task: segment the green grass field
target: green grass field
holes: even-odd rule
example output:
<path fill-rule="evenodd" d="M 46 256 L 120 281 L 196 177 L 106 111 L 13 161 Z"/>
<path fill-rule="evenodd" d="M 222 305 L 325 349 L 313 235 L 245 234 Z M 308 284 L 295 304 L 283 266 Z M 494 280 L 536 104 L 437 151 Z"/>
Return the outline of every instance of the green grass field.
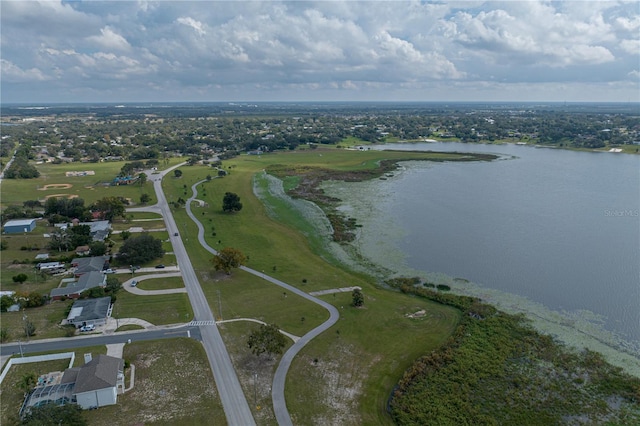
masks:
<path fill-rule="evenodd" d="M 193 312 L 190 305 L 187 294 L 183 293 L 175 294 L 145 296 L 135 295 L 121 290 L 117 295 L 117 299 L 114 305 L 112 316 L 115 318 L 137 318 L 145 320 L 155 325 L 182 323 L 191 321 L 193 317 Z"/>
<path fill-rule="evenodd" d="M 143 280 L 138 282 L 137 287 L 143 290 L 162 290 L 169 289 L 184 288 L 184 283 L 181 277 L 168 277 L 164 278 L 159 278 L 149 279 Z"/>
<path fill-rule="evenodd" d="M 306 291 L 357 285 L 362 287 L 367 299 L 365 309 L 350 309 L 350 293 L 324 297 L 342 311 L 338 325 L 312 342 L 295 361 L 287 383 L 288 407 L 300 424 L 328 424 L 337 419 L 333 403 L 341 398 L 351 408 L 352 423 L 383 424 L 391 422 L 384 409 L 387 398 L 393 386 L 417 357 L 437 347 L 449 336 L 460 318 L 457 310 L 377 288 L 373 278 L 349 271 L 342 265 L 326 261 L 317 254 L 322 254 L 323 242 L 308 236 L 312 229 L 308 223 L 293 215 L 286 216 L 287 206 L 268 206 L 281 214 L 276 220 L 269 216 L 267 208 L 254 196 L 252 183 L 255 175 L 271 164 L 330 166 L 337 170 L 374 168 L 383 157 L 406 158 L 428 158 L 426 154 L 365 152 L 320 149 L 256 157 L 243 156 L 223 164 L 231 167 L 229 176 L 198 185 L 198 197 L 209 204 L 209 208 L 191 207 L 205 227 L 205 238 L 214 249 L 230 246 L 240 249 L 248 256 L 247 266 L 260 270 Z M 213 312 L 218 312 L 218 289 L 221 296 L 223 318 L 248 316 L 279 324 L 283 328 L 297 334 L 309 327 L 312 317 L 306 307 L 301 309 L 293 303 L 287 308 L 292 296 L 285 298 L 281 289 L 262 283 L 240 271 L 234 271 L 230 277 L 221 277 L 212 271 L 209 254 L 187 243 L 191 260 L 199 275 Z M 178 179 L 171 177 L 165 180 L 164 187 L 169 199 L 184 195 L 184 184 L 188 187 L 205 177 L 209 171 L 204 166 L 181 167 L 184 175 Z M 244 207 L 238 214 L 226 214 L 221 211 L 221 200 L 226 191 L 238 193 Z M 177 209 L 174 213 L 183 237 L 195 235 L 196 228 L 186 217 L 185 209 Z M 428 311 L 425 319 L 415 321 L 403 317 L 420 309 Z M 240 327 L 235 327 L 233 340 L 243 341 L 246 337 Z M 341 392 L 348 377 L 354 390 L 347 395 Z M 315 358 L 325 361 L 322 368 L 310 369 Z M 326 318 L 326 313 L 320 311 L 316 321 Z M 452 156 L 438 154 L 434 158 L 441 160 Z M 226 340 L 229 327 L 226 323 L 223 333 Z M 362 373 L 353 375 L 354 368 Z"/>
<path fill-rule="evenodd" d="M 287 383 L 288 404 L 296 424 L 331 424 L 341 416 L 350 424 L 387 424 L 391 421 L 384 409 L 389 392 L 405 370 L 418 356 L 435 348 L 450 334 L 459 318 L 459 311 L 402 294 L 380 289 L 372 276 L 353 272 L 330 258 L 324 249 L 325 240 L 313 237 L 314 227 L 290 212 L 286 205 L 274 199 L 266 199 L 273 205 L 266 206 L 253 194 L 254 176 L 271 165 L 284 164 L 294 167 L 323 167 L 340 171 L 373 169 L 384 159 L 432 159 L 438 161 L 456 158 L 452 154 L 440 153 L 436 154 L 347 150 L 324 147 L 259 156 L 241 156 L 223 163 L 228 176 L 198 185 L 198 197 L 207 203 L 208 207 L 193 206 L 193 211 L 205 227 L 205 238 L 214 249 L 229 246 L 240 249 L 247 257 L 247 266 L 262 271 L 306 291 L 358 285 L 363 288 L 366 300 L 364 309 L 350 308 L 350 293 L 323 296 L 340 310 L 341 318 L 336 326 L 309 344 L 295 361 Z M 196 244 L 197 227 L 187 217 L 184 208 L 173 209 L 175 219 L 212 310 L 224 319 L 250 317 L 273 323 L 296 335 L 303 335 L 329 316 L 324 309 L 244 272 L 234 270 L 230 277 L 212 270 L 211 255 Z M 137 317 L 159 325 L 189 321 L 193 315 L 186 294 L 155 296 L 137 296 L 123 291 L 118 294 L 113 313 L 116 318 Z M 248 334 L 255 324 L 228 323 L 221 326 L 222 334 L 229 345 L 245 391 L 250 393 L 252 381 L 245 343 Z M 191 185 L 214 173 L 208 166 L 181 166 L 182 177 L 177 178 L 170 174 L 162 182 L 168 201 L 191 197 Z M 244 208 L 237 214 L 222 213 L 222 196 L 228 191 L 238 193 Z M 94 200 L 95 191 L 73 181 L 75 191 L 89 202 Z M 113 187 L 108 190 L 122 191 L 122 197 L 139 198 L 141 188 Z M 95 173 L 107 176 L 120 168 L 113 164 L 100 164 Z M 61 177 L 62 170 L 46 169 L 45 173 L 48 184 Z M 260 382 L 269 387 L 272 370 L 267 365 Z M 424 319 L 413 320 L 404 316 L 425 308 Z M 36 185 L 45 185 L 44 178 L 42 183 L 23 184 L 22 191 L 37 192 Z M 167 255 L 155 263 L 175 264 L 175 256 Z M 265 424 L 272 424 L 269 414 L 257 416 Z M 266 391 L 260 404 L 271 404 Z M 298 184 L 294 178 L 286 182 L 290 186 Z M 193 416 L 207 416 L 195 409 Z M 339 400 L 341 410 L 332 409 Z M 18 198 L 12 194 L 3 202 Z"/>

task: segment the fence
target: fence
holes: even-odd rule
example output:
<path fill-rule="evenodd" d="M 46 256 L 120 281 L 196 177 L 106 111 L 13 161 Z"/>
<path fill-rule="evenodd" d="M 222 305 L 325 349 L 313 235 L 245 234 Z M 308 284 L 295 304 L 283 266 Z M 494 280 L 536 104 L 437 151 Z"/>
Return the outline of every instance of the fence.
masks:
<path fill-rule="evenodd" d="M 52 354 L 27 357 L 11 358 L 0 375 L 0 384 L 1 384 L 12 365 L 17 364 L 22 364 L 35 362 L 39 362 L 62 359 L 70 358 L 69 368 L 72 368 L 75 358 L 75 352 L 68 352 L 66 353 Z"/>

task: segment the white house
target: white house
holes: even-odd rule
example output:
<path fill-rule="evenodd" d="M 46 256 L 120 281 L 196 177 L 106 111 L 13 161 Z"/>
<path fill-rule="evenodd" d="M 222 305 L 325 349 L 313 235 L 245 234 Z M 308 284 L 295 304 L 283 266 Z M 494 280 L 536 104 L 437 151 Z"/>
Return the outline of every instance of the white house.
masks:
<path fill-rule="evenodd" d="M 124 393 L 124 363 L 122 359 L 104 355 L 98 355 L 94 360 L 90 354 L 85 354 L 85 363 L 82 367 L 69 368 L 62 373 L 58 372 L 46 375 L 51 379 L 39 383 L 27 396 L 20 411 L 21 417 L 31 407 L 51 403 L 62 405 L 75 403 L 83 409 L 89 409 L 117 404 L 117 393 Z"/>
<path fill-rule="evenodd" d="M 64 383 L 67 376 L 69 381 L 73 380 L 75 384 L 73 388 L 73 394 L 77 403 L 81 408 L 87 409 L 117 404 L 117 399 L 118 387 L 121 386 L 124 390 L 124 364 L 122 359 L 99 354 L 96 358 L 91 360 L 81 367 L 66 370 L 62 380 Z"/>

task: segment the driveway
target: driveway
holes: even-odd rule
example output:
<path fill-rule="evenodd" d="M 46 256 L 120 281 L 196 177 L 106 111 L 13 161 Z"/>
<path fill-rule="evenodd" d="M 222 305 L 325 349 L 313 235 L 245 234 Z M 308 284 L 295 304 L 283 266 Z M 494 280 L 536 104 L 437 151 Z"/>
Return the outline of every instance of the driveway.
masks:
<path fill-rule="evenodd" d="M 122 284 L 124 290 L 130 293 L 138 295 L 157 295 L 166 294 L 183 293 L 187 293 L 187 289 L 185 287 L 181 288 L 168 289 L 156 290 L 144 290 L 137 287 L 132 287 L 131 284 L 134 280 L 138 282 L 150 279 L 155 279 L 167 277 L 180 277 L 183 275 L 177 271 L 172 273 L 161 273 L 144 275 L 140 276 L 136 276 L 126 281 Z"/>

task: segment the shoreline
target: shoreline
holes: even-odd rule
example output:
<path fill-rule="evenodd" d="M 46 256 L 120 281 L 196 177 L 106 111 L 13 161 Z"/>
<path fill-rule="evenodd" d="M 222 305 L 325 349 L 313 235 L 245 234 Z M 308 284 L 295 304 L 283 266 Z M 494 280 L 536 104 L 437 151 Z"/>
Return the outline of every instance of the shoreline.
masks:
<path fill-rule="evenodd" d="M 606 153 L 617 154 L 640 155 L 640 146 L 633 145 L 637 151 L 633 152 L 626 151 L 624 147 L 629 145 L 624 145 L 608 146 L 604 148 L 579 148 L 564 146 L 560 146 L 553 144 L 546 144 L 511 141 L 493 141 L 485 140 L 464 142 L 463 140 L 439 139 L 425 138 L 427 139 L 411 140 L 387 141 L 372 143 L 370 145 L 416 144 L 421 143 L 460 143 L 467 144 L 471 146 L 476 145 L 489 145 L 493 146 L 508 145 L 513 145 L 537 148 L 557 149 L 578 152 Z M 610 151 L 613 149 L 621 149 L 621 151 Z"/>
<path fill-rule="evenodd" d="M 441 273 L 418 270 L 408 267 L 406 261 L 407 255 L 394 248 L 393 243 L 403 237 L 405 231 L 376 209 L 377 201 L 383 199 L 387 191 L 385 181 L 346 182 L 326 182 L 321 186 L 328 194 L 342 200 L 339 204 L 342 208 L 347 208 L 362 226 L 358 231 L 356 239 L 349 244 L 356 255 L 354 261 L 362 257 L 370 264 L 374 264 L 394 277 L 418 277 L 436 284 L 450 285 L 452 293 L 476 297 L 510 314 L 523 314 L 529 319 L 536 330 L 554 337 L 563 343 L 578 350 L 586 348 L 599 352 L 612 364 L 622 368 L 632 375 L 640 377 L 640 355 L 640 342 L 630 341 L 622 338 L 614 332 L 603 328 L 597 315 L 589 311 L 578 311 L 562 312 L 551 309 L 540 303 L 518 295 L 478 285 L 471 280 L 456 278 Z M 396 176 L 406 169 L 400 167 Z M 379 279 L 384 278 L 379 274 L 372 274 Z"/>
<path fill-rule="evenodd" d="M 385 197 L 385 181 L 374 179 L 357 182 L 325 181 L 319 186 L 330 195 L 339 198 L 338 209 L 356 218 L 363 227 L 357 228 L 355 240 L 344 245 L 332 241 L 327 217 L 317 205 L 308 200 L 294 199 L 285 193 L 280 178 L 264 173 L 254 179 L 266 179 L 269 196 L 275 197 L 302 216 L 319 237 L 322 252 L 318 254 L 331 263 L 336 262 L 356 272 L 369 275 L 380 283 L 386 279 L 399 276 L 408 277 L 418 276 L 431 282 L 448 285 L 455 294 L 477 297 L 505 312 L 512 314 L 524 314 L 536 330 L 552 336 L 560 342 L 578 350 L 586 348 L 599 352 L 613 365 L 620 367 L 630 374 L 640 377 L 640 357 L 633 355 L 640 352 L 640 343 L 631 342 L 600 326 L 598 316 L 588 311 L 559 312 L 524 297 L 478 285 L 469 280 L 451 277 L 443 274 L 412 269 L 406 266 L 406 255 L 391 247 L 393 242 L 402 237 L 404 231 L 389 219 L 381 219 L 381 214 L 376 215 L 376 201 Z M 269 201 L 264 193 L 259 193 L 254 182 L 254 193 L 269 207 Z M 363 253 L 365 247 L 376 246 L 378 257 Z M 405 167 L 400 165 L 394 175 L 401 174 Z M 368 237 L 374 241 L 363 242 Z M 367 234 L 367 230 L 377 230 Z M 345 193 L 352 195 L 346 198 Z"/>

